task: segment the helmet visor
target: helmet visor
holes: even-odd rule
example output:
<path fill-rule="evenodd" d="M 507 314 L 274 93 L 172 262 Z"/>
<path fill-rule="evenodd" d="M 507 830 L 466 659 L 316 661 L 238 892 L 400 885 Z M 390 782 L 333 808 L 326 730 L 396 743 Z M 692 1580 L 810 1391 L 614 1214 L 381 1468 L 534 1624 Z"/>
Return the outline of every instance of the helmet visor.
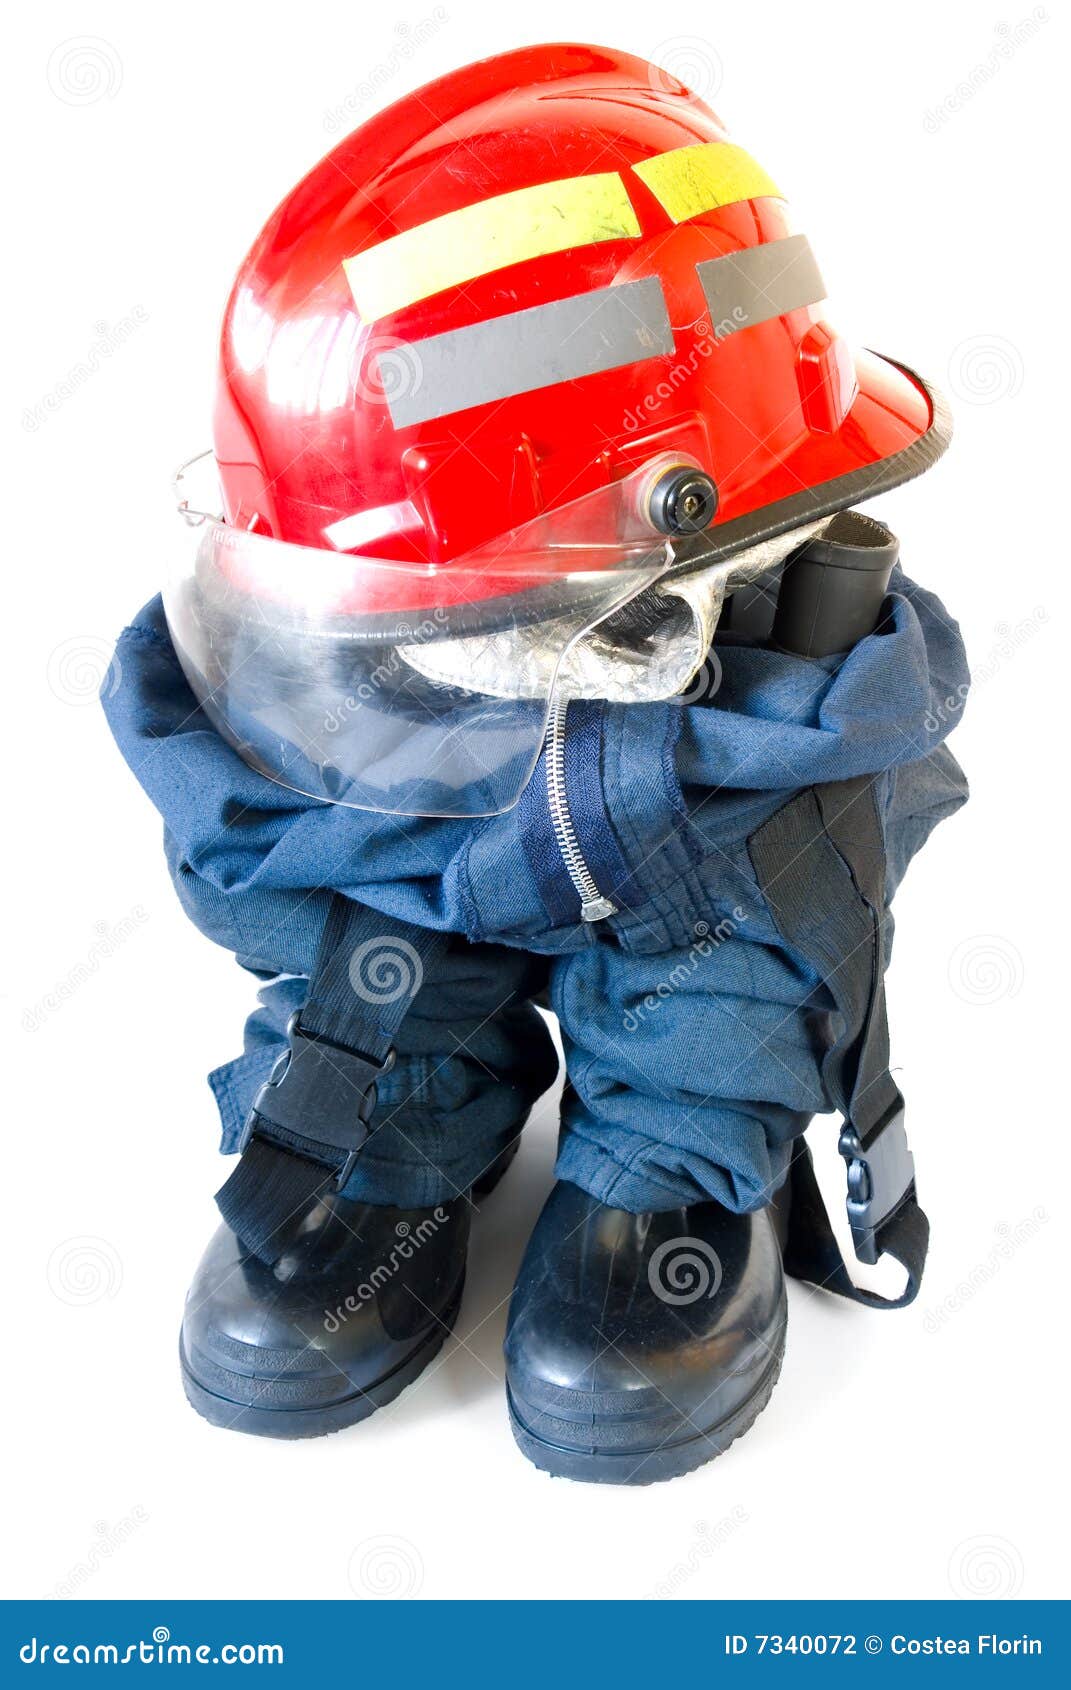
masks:
<path fill-rule="evenodd" d="M 476 817 L 501 813 L 515 805 L 539 758 L 558 670 L 567 654 L 590 630 L 652 585 L 674 563 L 672 549 L 646 515 L 652 468 L 648 467 L 540 517 L 447 565 L 414 564 L 294 545 L 233 527 L 183 500 L 186 542 L 163 597 L 172 639 L 194 694 L 216 729 L 248 763 L 273 781 L 308 796 L 361 809 L 411 816 Z M 539 675 L 524 697 L 500 697 L 459 682 L 451 666 L 431 661 L 438 643 L 505 636 L 538 625 Z"/>

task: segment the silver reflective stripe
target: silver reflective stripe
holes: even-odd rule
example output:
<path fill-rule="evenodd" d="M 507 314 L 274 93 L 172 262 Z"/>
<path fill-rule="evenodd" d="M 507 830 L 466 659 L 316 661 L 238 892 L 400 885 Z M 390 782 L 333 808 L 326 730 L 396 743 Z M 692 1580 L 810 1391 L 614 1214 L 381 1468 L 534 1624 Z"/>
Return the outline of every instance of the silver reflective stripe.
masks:
<path fill-rule="evenodd" d="M 700 261 L 696 267 L 711 315 L 713 335 L 718 338 L 783 315 L 788 311 L 817 303 L 826 297 L 825 286 L 807 239 L 796 234 L 718 258 Z"/>
<path fill-rule="evenodd" d="M 518 311 L 409 344 L 405 349 L 410 376 L 403 391 L 387 397 L 393 421 L 398 428 L 672 352 L 674 343 L 660 280 L 654 276 Z"/>

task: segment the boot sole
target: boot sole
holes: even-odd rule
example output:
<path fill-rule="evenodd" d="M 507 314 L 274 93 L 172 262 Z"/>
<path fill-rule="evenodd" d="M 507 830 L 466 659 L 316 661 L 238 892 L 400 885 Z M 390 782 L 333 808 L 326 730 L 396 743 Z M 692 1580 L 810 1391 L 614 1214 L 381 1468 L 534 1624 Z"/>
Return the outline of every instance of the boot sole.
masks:
<path fill-rule="evenodd" d="M 749 1430 L 768 1403 L 780 1375 L 784 1352 L 783 1342 L 753 1393 L 732 1415 L 707 1430 L 682 1440 L 664 1443 L 648 1449 L 598 1448 L 598 1420 L 589 1427 L 591 1442 L 583 1449 L 561 1445 L 537 1436 L 524 1422 L 519 1404 L 507 1382 L 507 1396 L 511 1429 L 519 1449 L 537 1468 L 551 1475 L 581 1482 L 642 1486 L 689 1474 L 724 1453 L 732 1443 Z"/>

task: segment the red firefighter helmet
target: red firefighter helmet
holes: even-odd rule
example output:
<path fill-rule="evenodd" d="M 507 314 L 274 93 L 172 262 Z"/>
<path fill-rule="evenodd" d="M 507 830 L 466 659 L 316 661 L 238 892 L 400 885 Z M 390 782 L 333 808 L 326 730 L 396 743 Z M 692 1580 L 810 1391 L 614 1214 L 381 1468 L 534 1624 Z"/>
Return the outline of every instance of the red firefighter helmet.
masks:
<path fill-rule="evenodd" d="M 819 487 L 840 507 L 910 476 L 937 456 L 946 439 L 931 395 L 917 378 L 879 356 L 852 352 L 826 320 L 822 279 L 805 236 L 792 233 L 785 201 L 763 167 L 729 141 L 719 119 L 671 76 L 630 55 L 587 46 L 550 44 L 501 55 L 450 74 L 373 117 L 334 149 L 279 206 L 238 272 L 223 328 L 214 440 L 228 522 L 296 543 L 361 552 L 327 531 L 387 507 L 399 516 L 385 555 L 443 563 L 668 451 L 696 459 L 718 488 L 717 527 L 746 543 L 756 512 L 797 521 Z M 383 527 L 371 520 L 375 555 L 384 555 Z"/>
<path fill-rule="evenodd" d="M 305 773 L 284 775 L 219 700 L 234 697 L 221 629 L 255 605 L 252 621 L 279 616 L 292 639 L 392 642 L 429 619 L 432 636 L 455 636 L 539 616 L 562 618 L 557 650 L 642 587 L 657 569 L 734 556 L 904 480 L 928 466 L 948 444 L 948 421 L 936 396 L 903 365 L 849 347 L 827 320 L 823 279 L 805 235 L 793 231 L 777 185 L 686 87 L 638 58 L 599 47 L 559 44 L 521 49 L 462 69 L 395 103 L 342 141 L 281 203 L 242 264 L 224 317 L 214 433 L 222 505 L 196 607 L 170 595 L 172 629 L 196 690 L 238 747 L 276 777 L 345 802 L 366 802 Z M 209 636 L 196 624 L 211 601 L 219 624 Z M 321 769 L 307 726 L 301 756 Z M 667 551 L 658 536 L 693 536 Z M 293 699 L 294 649 L 285 654 Z"/>

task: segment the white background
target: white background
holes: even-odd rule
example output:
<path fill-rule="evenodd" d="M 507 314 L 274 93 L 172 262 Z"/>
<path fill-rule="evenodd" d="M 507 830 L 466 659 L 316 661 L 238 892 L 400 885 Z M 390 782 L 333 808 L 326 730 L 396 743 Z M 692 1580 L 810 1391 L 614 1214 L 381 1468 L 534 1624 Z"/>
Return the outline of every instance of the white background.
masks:
<path fill-rule="evenodd" d="M 543 0 L 532 12 L 471 0 L 225 5 L 189 0 L 172 9 L 81 0 L 19 12 L 20 53 L 5 52 L 5 380 L 16 474 L 4 506 L 5 845 L 7 850 L 4 1278 L 9 1476 L 5 1594 L 115 1596 L 601 1596 L 1054 1595 L 1064 1532 L 1057 1492 L 1066 1414 L 1066 946 L 1067 400 L 1066 34 L 1055 4 L 1032 13 L 1026 0 L 884 5 Z M 592 1488 L 546 1478 L 519 1456 L 506 1425 L 499 1351 L 511 1277 L 550 1178 L 555 1110 L 545 1099 L 517 1165 L 479 1223 L 458 1339 L 424 1380 L 366 1425 L 329 1439 L 281 1445 L 211 1429 L 186 1407 L 174 1347 L 185 1286 L 214 1220 L 216 1115 L 202 1074 L 237 1049 L 252 982 L 184 922 L 164 871 L 158 821 L 113 748 L 93 698 L 115 632 L 156 589 L 173 532 L 167 481 L 172 466 L 207 443 L 217 320 L 238 261 L 272 206 L 345 129 L 422 82 L 491 51 L 555 36 L 612 42 L 660 62 L 698 88 L 785 189 L 829 281 L 843 329 L 927 372 L 950 395 L 958 423 L 953 452 L 932 475 L 873 506 L 901 535 L 908 570 L 943 594 L 962 620 L 979 682 L 954 746 L 974 785 L 973 803 L 935 836 L 903 887 L 890 988 L 894 1046 L 934 1238 L 924 1292 L 908 1313 L 873 1316 L 793 1287 L 787 1367 L 769 1410 L 729 1455 L 688 1478 L 645 1489 Z M 813 1132 L 840 1208 L 840 1175 L 828 1122 Z"/>

